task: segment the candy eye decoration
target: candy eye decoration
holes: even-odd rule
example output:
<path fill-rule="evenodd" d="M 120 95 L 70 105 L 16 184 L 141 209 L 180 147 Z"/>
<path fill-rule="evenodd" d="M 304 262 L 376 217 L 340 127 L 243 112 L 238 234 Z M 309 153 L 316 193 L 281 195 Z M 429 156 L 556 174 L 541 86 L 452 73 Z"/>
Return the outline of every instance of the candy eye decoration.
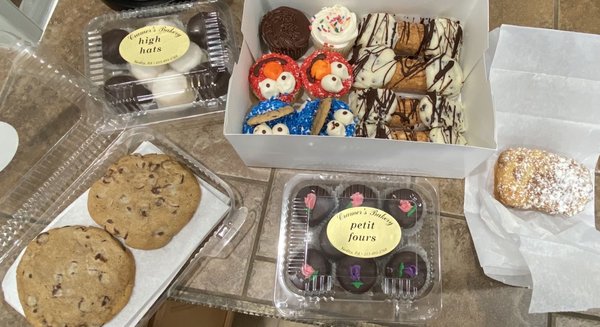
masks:
<path fill-rule="evenodd" d="M 349 110 L 343 109 L 341 109 L 334 112 L 334 119 L 339 122 L 345 125 L 347 125 L 351 124 L 354 120 L 354 116 Z"/>
<path fill-rule="evenodd" d="M 321 85 L 324 90 L 329 92 L 336 93 L 340 92 L 343 88 L 343 86 L 341 78 L 335 75 L 331 74 L 329 74 L 324 77 L 321 81 Z"/>
<path fill-rule="evenodd" d="M 275 135 L 290 135 L 288 127 L 284 124 L 283 123 L 279 123 L 275 125 L 274 125 L 272 129 L 272 133 Z"/>
<path fill-rule="evenodd" d="M 340 62 L 335 62 L 331 63 L 331 74 L 335 75 L 339 77 L 343 80 L 347 80 L 350 76 L 347 66 Z"/>
<path fill-rule="evenodd" d="M 279 88 L 276 81 L 268 78 L 258 83 L 262 95 L 267 99 L 276 96 L 274 97 L 279 96 L 280 93 Z"/>
<path fill-rule="evenodd" d="M 295 89 L 296 83 L 296 81 L 293 75 L 289 72 L 282 72 L 277 79 L 277 86 L 280 92 L 280 93 L 287 94 L 291 93 Z"/>
<path fill-rule="evenodd" d="M 271 128 L 266 124 L 263 123 L 255 127 L 253 131 L 253 134 L 264 135 L 269 135 L 273 134 L 273 132 Z"/>
<path fill-rule="evenodd" d="M 330 136 L 345 136 L 346 130 L 346 126 L 342 123 L 336 120 L 331 120 L 327 125 L 326 133 Z"/>

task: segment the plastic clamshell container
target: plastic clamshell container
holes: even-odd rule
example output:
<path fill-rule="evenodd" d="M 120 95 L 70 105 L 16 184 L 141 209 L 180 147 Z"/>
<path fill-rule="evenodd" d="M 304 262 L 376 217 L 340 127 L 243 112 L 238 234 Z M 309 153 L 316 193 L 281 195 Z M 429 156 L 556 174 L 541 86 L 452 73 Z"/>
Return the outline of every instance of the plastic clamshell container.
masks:
<path fill-rule="evenodd" d="M 105 87 L 106 91 L 113 96 L 112 100 L 124 107 L 120 114 L 136 117 L 133 123 L 137 124 L 188 117 L 224 109 L 230 74 L 238 57 L 238 47 L 229 7 L 221 1 L 208 0 L 168 6 L 156 6 L 107 14 L 91 20 L 84 32 L 85 75 L 96 85 Z M 190 37 L 190 47 L 187 51 L 192 51 L 192 47 L 200 47 L 205 54 L 193 53 L 196 58 L 207 56 L 202 62 L 202 69 L 198 66 L 175 70 L 170 64 L 140 68 L 149 69 L 136 74 L 132 73 L 129 62 L 110 63 L 103 52 L 103 34 L 118 29 L 130 32 L 149 25 L 163 25 L 176 27 L 188 35 L 188 25 L 193 17 L 204 17 L 193 24 L 198 29 L 202 30 L 204 35 Z M 107 83 L 110 79 L 118 76 L 134 77 L 133 79 L 117 80 Z M 112 45 L 118 49 L 118 42 Z"/>
<path fill-rule="evenodd" d="M 368 176 L 348 173 L 324 174 L 299 174 L 287 183 L 284 189 L 274 299 L 274 303 L 279 313 L 286 317 L 324 321 L 365 321 L 388 324 L 401 323 L 421 323 L 433 318 L 440 312 L 442 307 L 439 218 L 439 206 L 437 192 L 427 179 L 402 176 Z M 381 210 L 389 214 L 400 226 L 401 238 L 383 252 L 369 252 L 364 244 L 376 240 L 369 237 L 392 237 L 392 233 L 383 232 L 375 233 L 376 225 L 388 225 L 389 220 L 368 219 L 364 224 L 354 223 L 343 236 L 352 239 L 341 248 L 355 244 L 353 255 L 341 252 L 339 247 L 333 247 L 330 235 L 340 235 L 340 225 L 332 225 L 332 221 L 352 220 L 352 216 L 344 213 L 353 212 L 353 206 L 367 213 L 377 213 L 381 218 Z M 317 195 L 311 202 L 310 193 Z"/>
<path fill-rule="evenodd" d="M 400 0 L 393 1 L 381 0 L 364 1 L 354 0 L 333 1 L 323 0 L 310 1 L 288 0 L 245 1 L 242 23 L 243 40 L 239 59 L 233 71 L 228 97 L 224 128 L 224 134 L 246 165 L 253 167 L 262 167 L 360 172 L 375 172 L 449 178 L 463 178 L 496 151 L 495 121 L 490 88 L 485 72 L 484 53 L 488 46 L 488 0 L 438 0 L 422 1 Z M 465 78 L 461 94 L 467 128 L 465 135 L 468 145 L 459 145 L 353 137 L 349 138 L 300 135 L 261 135 L 243 134 L 242 129 L 247 112 L 256 102 L 248 83 L 248 71 L 253 64 L 266 50 L 262 43 L 259 31 L 260 20 L 267 12 L 281 6 L 287 6 L 300 10 L 309 18 L 323 8 L 336 4 L 343 5 L 360 17 L 370 13 L 383 12 L 394 14 L 399 17 L 409 16 L 426 18 L 439 17 L 450 17 L 460 20 L 465 33 L 460 62 Z M 420 160 L 404 160 L 404 158 L 419 158 Z M 306 54 L 313 51 L 312 46 Z"/>
<path fill-rule="evenodd" d="M 205 190 L 218 201 L 222 209 L 204 230 L 188 230 L 189 235 L 177 241 L 177 235 L 164 249 L 170 246 L 179 247 L 182 243 L 193 244 L 175 255 L 161 258 L 166 252 L 149 250 L 147 254 L 170 268 L 163 280 L 155 285 L 152 293 L 136 302 L 135 312 L 126 317 L 126 325 L 132 325 L 156 308 L 155 304 L 166 298 L 169 287 L 174 280 L 194 271 L 197 258 L 205 256 L 217 256 L 229 243 L 246 222 L 247 209 L 239 206 L 237 196 L 229 185 L 168 139 L 151 129 L 140 127 L 121 130 L 120 126 L 127 126 L 128 120 L 114 113 L 119 107 L 104 101 L 104 94 L 87 79 L 72 69 L 55 64 L 51 55 L 22 42 L 10 34 L 0 31 L 0 122 L 12 126 L 18 136 L 18 144 L 15 156 L 0 173 L 0 184 L 5 185 L 0 194 L 0 276 L 5 284 L 9 271 L 31 240 L 47 227 L 61 224 L 61 219 L 73 209 L 75 203 L 81 200 L 93 183 L 102 176 L 108 167 L 122 156 L 133 153 L 142 146 L 150 144 L 152 149 L 170 155 L 191 170 Z M 24 318 L 8 305 L 15 303 L 15 299 L 6 299 L 17 290 L 3 289 L 0 311 L 0 325 L 23 325 Z M 145 276 L 152 276 L 152 272 L 136 276 L 136 285 L 153 284 L 144 280 Z M 97 225 L 90 219 L 89 226 Z M 133 250 L 136 261 L 140 260 Z M 185 232 L 187 225 L 179 233 Z M 142 263 L 137 269 L 143 269 Z"/>

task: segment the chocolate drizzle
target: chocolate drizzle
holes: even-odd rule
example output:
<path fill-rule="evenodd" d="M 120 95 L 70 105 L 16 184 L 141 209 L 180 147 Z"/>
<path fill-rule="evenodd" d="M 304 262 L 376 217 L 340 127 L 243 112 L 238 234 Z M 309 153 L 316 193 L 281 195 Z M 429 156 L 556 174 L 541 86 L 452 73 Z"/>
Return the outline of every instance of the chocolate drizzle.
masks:
<path fill-rule="evenodd" d="M 384 44 L 391 46 L 396 33 L 395 28 L 390 28 L 391 25 L 395 24 L 395 21 L 390 14 L 376 13 L 371 13 L 364 17 L 359 26 L 358 35 L 355 48 L 367 47 Z M 376 40 L 376 32 L 383 29 L 384 33 L 382 39 Z M 369 33 L 366 44 L 360 44 L 361 41 L 365 33 Z M 368 26 L 372 26 L 372 29 L 367 30 Z"/>
<path fill-rule="evenodd" d="M 372 111 L 375 111 L 377 115 L 376 122 L 386 121 L 386 118 L 389 114 L 397 100 L 396 96 L 393 92 L 389 91 L 384 91 L 381 97 L 379 95 L 378 89 L 371 88 L 362 91 L 358 91 L 358 98 L 360 105 L 359 111 L 364 110 L 363 120 L 368 120 Z"/>
<path fill-rule="evenodd" d="M 284 59 L 282 58 L 273 57 L 257 62 L 253 69 L 253 76 L 258 77 L 260 73 L 260 69 L 266 64 L 270 62 L 278 62 L 283 66 L 287 65 L 288 62 Z"/>
<path fill-rule="evenodd" d="M 398 101 L 398 108 L 394 114 L 391 121 L 390 126 L 401 126 L 407 128 L 413 129 L 420 121 L 419 116 L 419 101 L 415 99 L 401 98 Z"/>

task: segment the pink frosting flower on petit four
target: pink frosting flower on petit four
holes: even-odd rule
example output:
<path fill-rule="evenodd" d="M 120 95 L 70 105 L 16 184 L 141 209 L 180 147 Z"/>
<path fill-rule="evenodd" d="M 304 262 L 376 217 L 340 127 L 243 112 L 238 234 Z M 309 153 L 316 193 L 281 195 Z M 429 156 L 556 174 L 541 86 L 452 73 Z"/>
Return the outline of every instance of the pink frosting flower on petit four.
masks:
<path fill-rule="evenodd" d="M 302 275 L 306 278 L 307 278 L 311 277 L 314 272 L 315 272 L 313 267 L 307 264 L 303 264 L 301 270 Z"/>
<path fill-rule="evenodd" d="M 410 201 L 406 200 L 400 200 L 400 204 L 399 207 L 401 211 L 405 213 L 409 212 L 412 208 L 412 205 Z"/>
<path fill-rule="evenodd" d="M 364 200 L 364 196 L 359 192 L 357 192 L 353 194 L 349 197 L 352 199 L 352 204 L 351 202 L 352 207 L 357 207 L 362 205 Z"/>
<path fill-rule="evenodd" d="M 304 199 L 304 202 L 307 208 L 311 210 L 315 208 L 314 207 L 316 203 L 316 196 L 314 193 L 310 193 L 306 195 Z"/>

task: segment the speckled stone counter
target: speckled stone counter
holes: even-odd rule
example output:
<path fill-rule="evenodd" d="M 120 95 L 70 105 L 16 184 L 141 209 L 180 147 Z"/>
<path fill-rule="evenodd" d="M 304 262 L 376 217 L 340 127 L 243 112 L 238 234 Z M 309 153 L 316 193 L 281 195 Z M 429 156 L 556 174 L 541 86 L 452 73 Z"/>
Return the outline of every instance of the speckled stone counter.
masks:
<path fill-rule="evenodd" d="M 242 197 L 243 205 L 247 207 L 254 223 L 247 232 L 235 239 L 236 245 L 227 257 L 204 259 L 194 273 L 179 282 L 171 292 L 173 299 L 259 315 L 277 316 L 276 311 L 272 304 L 282 192 L 283 186 L 297 171 L 276 169 L 259 169 L 246 167 L 222 134 L 223 115 L 216 114 L 211 116 L 155 125 L 156 128 L 229 182 Z M 479 265 L 463 212 L 463 180 L 429 179 L 439 190 L 441 207 L 441 238 L 443 289 L 443 311 L 438 319 L 429 323 L 433 326 L 591 326 L 600 325 L 600 311 L 584 313 L 527 314 L 531 291 L 502 284 L 486 277 Z M 600 21 L 592 18 L 600 16 L 600 1 L 594 0 L 490 0 L 490 29 L 506 23 L 600 33 Z M 83 58 L 82 29 L 94 17 L 111 11 L 99 0 L 61 0 L 40 45 L 82 72 Z M 229 1 L 238 29 L 244 0 Z M 597 191 L 596 202 L 596 215 L 598 219 L 600 205 Z M 596 183 L 600 182 L 600 169 L 596 169 Z"/>

